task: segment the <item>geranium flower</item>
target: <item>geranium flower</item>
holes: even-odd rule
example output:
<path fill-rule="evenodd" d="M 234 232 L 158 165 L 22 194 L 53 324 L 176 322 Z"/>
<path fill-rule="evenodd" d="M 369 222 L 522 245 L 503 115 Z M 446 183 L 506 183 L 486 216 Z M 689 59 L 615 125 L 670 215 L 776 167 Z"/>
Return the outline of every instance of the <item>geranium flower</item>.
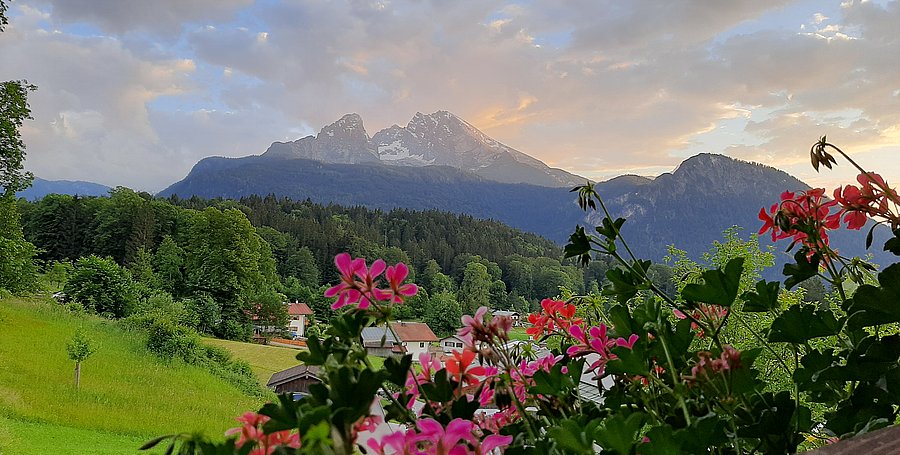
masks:
<path fill-rule="evenodd" d="M 476 385 L 481 383 L 477 375 L 484 376 L 487 370 L 482 366 L 475 366 L 470 368 L 475 358 L 476 352 L 470 350 L 452 351 L 453 358 L 447 359 L 445 369 L 459 384 Z"/>
<path fill-rule="evenodd" d="M 541 301 L 542 312 L 529 315 L 528 319 L 532 326 L 526 329 L 526 333 L 530 335 L 536 340 L 545 335 L 553 333 L 558 328 L 566 332 L 573 325 L 578 325 L 582 324 L 582 318 L 575 318 L 576 309 L 575 305 L 564 302 L 551 299 L 545 299 Z"/>
<path fill-rule="evenodd" d="M 387 267 L 385 276 L 390 286 L 390 291 L 381 291 L 378 299 L 389 300 L 393 303 L 402 303 L 404 297 L 408 297 L 416 295 L 418 291 L 417 285 L 411 283 L 407 284 L 402 284 L 408 275 L 408 267 L 403 263 L 399 263 L 394 266 Z"/>
<path fill-rule="evenodd" d="M 346 305 L 358 303 L 363 294 L 359 291 L 362 287 L 362 283 L 356 281 L 355 277 L 362 271 L 366 269 L 365 260 L 361 258 L 354 259 L 347 253 L 342 253 L 335 256 L 334 262 L 340 273 L 341 282 L 325 291 L 324 296 L 330 298 L 337 296 L 338 298 L 332 306 L 332 309 L 340 308 Z"/>
<path fill-rule="evenodd" d="M 267 434 L 263 432 L 262 427 L 269 419 L 267 416 L 253 412 L 247 412 L 236 419 L 242 426 L 230 429 L 226 431 L 225 436 L 239 435 L 238 439 L 235 444 L 238 449 L 246 444 L 254 445 L 249 455 L 270 455 L 279 447 L 285 447 L 296 448 L 300 447 L 300 439 L 298 434 L 294 433 L 290 430 L 284 430 Z"/>

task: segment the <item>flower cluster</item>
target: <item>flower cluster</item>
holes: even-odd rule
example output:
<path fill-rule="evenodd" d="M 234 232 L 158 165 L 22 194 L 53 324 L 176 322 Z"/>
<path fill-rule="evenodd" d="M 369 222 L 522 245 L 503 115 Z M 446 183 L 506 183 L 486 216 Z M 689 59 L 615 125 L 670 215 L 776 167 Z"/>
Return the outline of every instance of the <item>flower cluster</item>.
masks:
<path fill-rule="evenodd" d="M 793 238 L 793 243 L 799 243 L 808 248 L 810 257 L 816 252 L 827 253 L 828 237 L 827 230 L 839 228 L 841 212 L 830 214 L 831 208 L 836 206 L 837 202 L 833 200 L 826 201 L 824 197 L 825 191 L 822 187 L 798 193 L 787 191 L 781 194 L 781 203 L 772 205 L 768 213 L 763 207 L 760 211 L 758 217 L 764 223 L 759 231 L 760 235 L 770 230 L 773 241 L 789 238 Z"/>
<path fill-rule="evenodd" d="M 586 333 L 580 325 L 570 325 L 569 334 L 579 343 L 568 348 L 567 354 L 572 357 L 585 356 L 591 354 L 599 354 L 599 358 L 592 363 L 589 367 L 598 377 L 604 374 L 606 363 L 618 357 L 609 350 L 618 345 L 632 350 L 639 337 L 635 334 L 631 334 L 628 339 L 622 338 L 612 339 L 607 336 L 607 327 L 604 323 L 598 326 L 590 327 Z"/>
<path fill-rule="evenodd" d="M 529 315 L 528 319 L 532 326 L 526 329 L 526 333 L 530 335 L 536 340 L 546 335 L 552 334 L 558 329 L 564 332 L 568 331 L 571 326 L 576 325 L 581 325 L 583 320 L 575 317 L 576 308 L 575 305 L 560 301 L 549 299 L 545 299 L 541 302 L 542 312 Z"/>
<path fill-rule="evenodd" d="M 712 353 L 707 351 L 702 351 L 698 353 L 699 361 L 691 368 L 691 374 L 683 377 L 690 384 L 706 380 L 707 381 L 716 376 L 737 369 L 741 367 L 740 356 L 741 352 L 729 345 L 725 345 L 719 357 L 713 357 Z"/>
<path fill-rule="evenodd" d="M 329 298 L 338 297 L 331 308 L 337 309 L 347 305 L 358 304 L 359 309 L 367 309 L 373 301 L 389 301 L 393 303 L 402 303 L 404 297 L 416 295 L 418 291 L 416 284 L 402 284 L 408 274 L 408 267 L 402 263 L 388 267 L 383 260 L 379 259 L 373 262 L 370 267 L 366 266 L 365 260 L 361 258 L 352 259 L 348 253 L 340 253 L 335 258 L 335 264 L 340 273 L 340 283 L 326 290 L 324 296 Z M 378 289 L 378 278 L 383 272 L 388 282 L 389 289 Z"/>
<path fill-rule="evenodd" d="M 512 328 L 513 322 L 511 318 L 507 316 L 492 316 L 488 319 L 485 318 L 488 312 L 488 308 L 483 306 L 476 311 L 475 316 L 463 315 L 462 320 L 463 327 L 459 329 L 457 335 L 464 342 L 467 347 L 474 348 L 476 342 L 491 343 L 496 339 L 505 342 L 509 341 L 509 332 Z"/>
<path fill-rule="evenodd" d="M 241 426 L 227 430 L 225 434 L 227 436 L 239 435 L 235 445 L 240 448 L 249 443 L 254 447 L 249 453 L 251 455 L 270 455 L 279 447 L 300 448 L 300 440 L 299 435 L 288 430 L 273 432 L 268 434 L 264 433 L 262 427 L 269 419 L 269 417 L 253 412 L 247 412 L 236 419 L 241 423 Z"/>
<path fill-rule="evenodd" d="M 395 432 L 386 436 L 379 441 L 374 439 L 369 440 L 368 445 L 376 454 L 417 455 L 480 455 L 492 453 L 497 449 L 502 449 L 512 442 L 512 437 L 493 434 L 483 437 L 483 431 L 471 421 L 458 418 L 453 420 L 445 427 L 434 419 L 426 418 L 418 421 L 415 427 Z"/>
<path fill-rule="evenodd" d="M 728 313 L 728 308 L 717 305 L 700 303 L 696 309 L 691 314 L 692 320 L 701 320 L 708 324 L 711 330 L 715 331 L 723 324 Z M 705 333 L 703 329 L 699 327 L 697 323 L 692 321 L 691 326 L 692 330 L 700 329 L 696 335 L 701 338 L 705 337 Z M 676 317 L 680 319 L 686 319 L 687 315 L 680 310 L 675 309 L 673 312 Z"/>
<path fill-rule="evenodd" d="M 890 222 L 893 229 L 900 227 L 900 217 L 896 210 L 899 200 L 896 190 L 889 187 L 883 178 L 878 173 L 860 173 L 857 178 L 860 186 L 850 185 L 839 187 L 834 190 L 834 198 L 840 206 L 845 215 L 843 219 L 849 229 L 859 229 L 865 225 L 867 217 L 882 218 Z"/>

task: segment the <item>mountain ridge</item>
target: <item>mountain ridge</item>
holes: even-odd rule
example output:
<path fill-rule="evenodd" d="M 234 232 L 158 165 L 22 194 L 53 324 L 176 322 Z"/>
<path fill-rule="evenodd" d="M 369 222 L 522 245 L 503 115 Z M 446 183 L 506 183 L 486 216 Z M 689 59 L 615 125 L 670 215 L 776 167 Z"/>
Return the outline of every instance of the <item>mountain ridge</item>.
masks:
<path fill-rule="evenodd" d="M 317 135 L 304 137 L 292 142 L 274 142 L 262 155 L 267 157 L 311 159 L 333 164 L 358 164 L 374 162 L 397 166 L 420 167 L 435 165 L 446 165 L 470 172 L 503 183 L 525 183 L 554 187 L 566 187 L 584 183 L 587 179 L 560 169 L 552 168 L 539 160 L 493 139 L 469 123 L 448 111 L 440 110 L 431 114 L 416 113 L 404 128 L 395 124 L 376 133 L 370 137 L 365 129 L 362 117 L 355 113 L 347 114 L 335 122 L 322 128 Z"/>

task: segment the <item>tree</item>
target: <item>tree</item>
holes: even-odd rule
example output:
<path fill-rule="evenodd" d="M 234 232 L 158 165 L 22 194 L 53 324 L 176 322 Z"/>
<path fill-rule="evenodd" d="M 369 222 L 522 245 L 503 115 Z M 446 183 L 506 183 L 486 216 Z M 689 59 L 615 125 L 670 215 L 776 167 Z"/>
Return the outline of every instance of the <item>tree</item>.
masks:
<path fill-rule="evenodd" d="M 500 280 L 496 280 L 491 283 L 489 294 L 490 308 L 497 310 L 505 310 L 509 309 L 507 306 L 507 291 L 505 283 Z"/>
<path fill-rule="evenodd" d="M 129 315 L 134 306 L 134 294 L 133 283 L 129 273 L 118 265 L 111 259 L 91 255 L 80 259 L 75 263 L 71 276 L 65 286 L 63 292 L 88 310 L 111 317 L 120 318 Z"/>
<path fill-rule="evenodd" d="M 0 184 L 3 188 L 3 197 L 13 198 L 16 192 L 29 187 L 34 175 L 24 171 L 25 148 L 19 130 L 25 119 L 31 119 L 31 112 L 27 100 L 27 92 L 36 90 L 35 86 L 24 80 L 0 82 Z"/>
<path fill-rule="evenodd" d="M 81 363 L 97 351 L 93 341 L 87 336 L 80 327 L 75 332 L 72 338 L 67 344 L 67 351 L 69 359 L 75 362 L 75 368 L 74 372 L 75 386 L 76 390 L 80 388 Z"/>
<path fill-rule="evenodd" d="M 25 240 L 19 222 L 18 210 L 14 200 L 15 193 L 30 186 L 33 176 L 30 172 L 24 172 L 25 146 L 19 130 L 25 120 L 32 118 L 27 99 L 27 93 L 37 88 L 24 80 L 0 82 L 0 184 L 2 191 L 0 198 L 0 287 L 13 292 L 21 292 L 35 287 L 37 269 L 33 260 L 37 252 L 33 244 Z M 7 23 L 6 13 L 7 5 L 0 0 L 0 32 Z"/>
<path fill-rule="evenodd" d="M 282 329 L 287 325 L 289 318 L 283 296 L 274 292 L 267 292 L 256 296 L 253 300 L 250 312 L 256 326 L 262 327 L 267 331 L 278 331 Z"/>
<path fill-rule="evenodd" d="M 49 266 L 45 274 L 45 279 L 54 284 L 56 288 L 62 288 L 66 282 L 73 268 L 72 263 L 68 261 L 53 261 Z"/>
<path fill-rule="evenodd" d="M 448 292 L 441 292 L 434 295 L 426 302 L 426 306 L 424 320 L 435 333 L 440 336 L 445 336 L 453 333 L 461 324 L 462 310 L 460 305 L 453 294 Z"/>
<path fill-rule="evenodd" d="M 176 243 L 171 236 L 166 235 L 158 247 L 153 258 L 153 265 L 161 288 L 165 290 L 174 296 L 182 295 L 184 280 L 182 269 L 184 262 L 184 252 Z"/>
<path fill-rule="evenodd" d="M 34 261 L 37 251 L 34 245 L 25 240 L 20 226 L 17 206 L 11 196 L 0 196 L 0 287 L 14 293 L 20 293 L 33 290 L 37 285 L 36 275 L 38 268 Z"/>
<path fill-rule="evenodd" d="M 465 314 L 474 314 L 480 306 L 488 307 L 490 304 L 490 294 L 492 282 L 488 269 L 484 264 L 474 261 L 467 263 L 459 290 L 459 302 Z"/>

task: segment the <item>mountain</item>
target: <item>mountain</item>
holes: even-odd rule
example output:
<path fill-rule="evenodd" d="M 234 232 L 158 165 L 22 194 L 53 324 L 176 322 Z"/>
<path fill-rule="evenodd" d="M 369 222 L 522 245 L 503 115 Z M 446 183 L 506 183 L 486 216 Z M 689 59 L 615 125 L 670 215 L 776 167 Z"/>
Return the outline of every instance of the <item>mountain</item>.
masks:
<path fill-rule="evenodd" d="M 239 158 L 207 158 L 199 162 L 186 178 L 161 192 L 160 196 L 219 198 L 237 199 L 244 196 L 273 194 L 300 200 L 387 209 L 399 207 L 418 210 L 435 209 L 490 219 L 564 243 L 577 224 L 596 225 L 601 218 L 596 212 L 587 216 L 575 205 L 575 196 L 568 189 L 498 182 L 448 166 L 394 166 L 375 161 L 359 164 L 331 164 L 308 159 L 276 157 L 268 155 Z M 654 179 L 631 175 L 621 176 L 595 185 L 613 217 L 627 217 L 622 233 L 638 256 L 658 260 L 664 256 L 672 243 L 696 259 L 721 237 L 724 230 L 735 225 L 745 228 L 745 235 L 756 232 L 761 223 L 757 217 L 759 209 L 777 202 L 782 191 L 808 189 L 806 184 L 779 169 L 712 154 L 700 154 L 686 160 L 675 169 Z M 842 231 L 832 233 L 832 242 L 846 255 L 865 255 L 861 233 Z M 876 262 L 887 263 L 885 255 L 873 248 Z M 874 245 L 883 244 L 883 235 L 878 234 Z M 788 258 L 780 253 L 779 265 Z M 788 245 L 782 241 L 776 248 L 783 249 Z M 770 244 L 764 236 L 761 243 Z"/>
<path fill-rule="evenodd" d="M 39 178 L 34 178 L 32 185 L 28 188 L 15 194 L 17 198 L 24 198 L 31 201 L 40 199 L 49 194 L 61 194 L 87 196 L 106 196 L 111 188 L 100 184 L 82 181 L 56 180 L 46 180 Z"/>
<path fill-rule="evenodd" d="M 309 199 L 323 204 L 359 205 L 379 209 L 404 208 L 420 210 L 436 209 L 449 212 L 466 214 L 485 219 L 495 219 L 517 228 L 559 241 L 567 237 L 583 216 L 567 189 L 495 182 L 449 166 L 399 167 L 376 162 L 361 164 L 333 164 L 307 159 L 264 156 L 251 156 L 240 158 L 211 157 L 201 160 L 183 180 L 157 194 L 163 197 L 169 196 L 237 199 L 243 196 L 273 194 L 299 200 Z"/>
<path fill-rule="evenodd" d="M 584 183 L 586 179 L 559 169 L 551 168 L 539 160 L 492 139 L 465 121 L 446 110 L 427 115 L 418 112 L 405 127 L 394 125 L 369 137 L 359 114 L 347 114 L 336 122 L 323 128 L 316 136 L 308 136 L 293 142 L 274 142 L 262 156 L 292 159 L 310 159 L 332 164 L 357 164 L 379 162 L 388 165 L 413 167 L 448 166 L 473 173 L 484 178 L 504 183 L 523 183 L 552 187 L 570 187 Z"/>

